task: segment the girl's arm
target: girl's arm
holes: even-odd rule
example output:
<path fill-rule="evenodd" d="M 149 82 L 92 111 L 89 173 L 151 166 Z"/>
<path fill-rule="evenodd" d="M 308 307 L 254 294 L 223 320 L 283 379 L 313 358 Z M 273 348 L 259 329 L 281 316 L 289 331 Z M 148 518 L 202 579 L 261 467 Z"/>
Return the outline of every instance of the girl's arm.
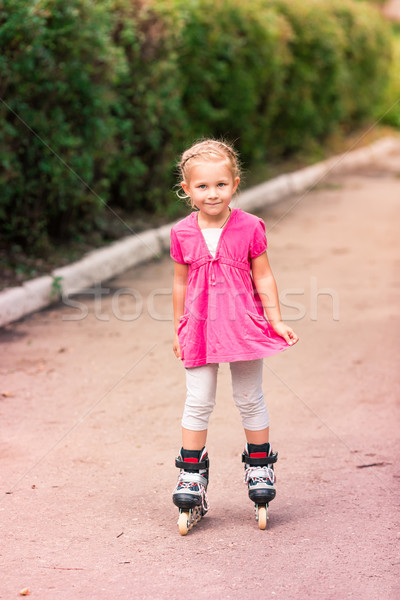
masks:
<path fill-rule="evenodd" d="M 173 285 L 173 301 L 174 321 L 175 333 L 173 347 L 174 352 L 177 358 L 181 359 L 181 353 L 177 333 L 180 318 L 184 314 L 188 272 L 188 265 L 175 262 L 174 278 Z"/>
<path fill-rule="evenodd" d="M 251 265 L 253 278 L 256 289 L 260 297 L 267 317 L 275 332 L 286 340 L 289 345 L 295 344 L 299 339 L 296 333 L 287 325 L 282 321 L 279 303 L 278 293 L 276 283 L 268 260 L 267 253 L 265 252 L 252 260 Z"/>

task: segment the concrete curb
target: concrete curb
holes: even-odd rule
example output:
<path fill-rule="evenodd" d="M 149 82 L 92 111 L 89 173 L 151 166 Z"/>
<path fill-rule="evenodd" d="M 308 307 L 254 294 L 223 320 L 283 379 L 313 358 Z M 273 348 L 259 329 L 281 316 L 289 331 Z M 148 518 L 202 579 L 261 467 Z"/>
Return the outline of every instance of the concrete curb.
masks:
<path fill-rule="evenodd" d="M 107 280 L 138 264 L 151 259 L 161 254 L 162 245 L 155 228 L 139 234 L 130 236 L 101 249 L 90 252 L 80 260 L 67 266 L 54 270 L 52 274 L 60 283 L 63 294 L 70 295 L 83 290 L 98 282 Z"/>
<path fill-rule="evenodd" d="M 105 281 L 137 265 L 157 257 L 169 249 L 170 231 L 174 223 L 124 238 L 106 247 L 90 252 L 80 260 L 64 267 L 56 269 L 49 275 L 31 280 L 18 287 L 10 288 L 0 292 L 0 326 L 6 325 L 59 300 L 61 296 L 68 296 L 79 292 L 100 282 Z M 255 211 L 292 195 L 302 194 L 314 187 L 328 174 L 344 173 L 373 163 L 376 159 L 385 157 L 391 153 L 400 150 L 400 137 L 386 137 L 364 148 L 342 154 L 292 173 L 282 175 L 248 190 L 239 195 L 237 205 L 245 210 Z"/>

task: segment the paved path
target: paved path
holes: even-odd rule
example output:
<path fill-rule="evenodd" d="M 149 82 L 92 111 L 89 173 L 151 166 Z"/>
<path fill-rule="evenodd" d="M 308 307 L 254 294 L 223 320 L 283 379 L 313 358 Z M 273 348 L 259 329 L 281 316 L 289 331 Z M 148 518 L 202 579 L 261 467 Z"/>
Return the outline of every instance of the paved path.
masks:
<path fill-rule="evenodd" d="M 400 159 L 400 154 L 363 172 L 336 177 L 300 199 L 293 198 L 265 210 L 271 260 L 284 304 L 284 313 L 302 338 L 296 347 L 265 361 L 265 390 L 272 421 L 272 440 L 279 453 L 277 498 L 271 505 L 268 531 L 258 530 L 243 482 L 240 456 L 244 441 L 239 419 L 231 399 L 227 364 L 221 366 L 217 405 L 210 428 L 208 446 L 211 459 L 210 514 L 185 538 L 178 536 L 177 512 L 169 497 L 177 476 L 173 461 L 179 446 L 184 389 L 183 371 L 173 354 L 170 293 L 172 266 L 168 258 L 130 271 L 107 285 L 110 290 L 83 295 L 71 303 L 38 313 L 1 331 L 0 339 L 1 495 L 0 597 L 8 600 L 28 586 L 32 598 L 116 600 L 162 598 L 297 600 L 303 598 L 383 600 L 400 598 L 398 497 L 399 489 L 399 322 L 398 311 Z"/>

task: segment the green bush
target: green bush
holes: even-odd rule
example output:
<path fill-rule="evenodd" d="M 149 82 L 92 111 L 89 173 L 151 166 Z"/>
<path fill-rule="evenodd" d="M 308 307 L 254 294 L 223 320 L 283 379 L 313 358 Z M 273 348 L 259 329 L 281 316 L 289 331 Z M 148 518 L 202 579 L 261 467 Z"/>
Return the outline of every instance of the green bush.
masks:
<path fill-rule="evenodd" d="M 322 139 L 343 117 L 339 85 L 343 71 L 343 33 L 334 20 L 329 19 L 326 4 L 321 2 L 296 0 L 291 1 L 276 0 L 271 2 L 272 6 L 286 17 L 294 31 L 290 44 L 291 62 L 285 81 L 285 91 L 274 127 L 278 138 L 283 140 L 285 152 L 300 148 L 310 139 Z"/>
<path fill-rule="evenodd" d="M 391 30 L 371 5 L 349 0 L 270 0 L 98 0 L 36 0 L 4 0 L 0 7 L 0 93 L 6 104 L 0 102 L 0 226 L 3 239 L 38 253 L 51 241 L 70 238 L 97 225 L 107 203 L 127 211 L 170 212 L 177 204 L 171 190 L 174 183 L 174 164 L 178 154 L 195 139 L 204 136 L 225 137 L 235 143 L 247 168 L 273 157 L 278 157 L 303 148 L 308 141 L 321 140 L 339 124 L 352 126 L 376 114 L 388 87 Z"/>
<path fill-rule="evenodd" d="M 380 16 L 376 9 L 366 3 L 357 5 L 347 0 L 337 0 L 329 4 L 329 9 L 344 34 L 344 77 L 339 90 L 344 108 L 345 119 L 349 123 L 358 123 L 374 114 L 376 106 L 379 102 L 388 83 L 391 59 L 391 33 L 390 26 Z"/>
<path fill-rule="evenodd" d="M 382 5 L 386 4 L 388 0 L 358 0 L 356 1 L 362 2 L 374 5 Z"/>
<path fill-rule="evenodd" d="M 176 36 L 179 68 L 184 82 L 182 102 L 190 124 L 188 143 L 195 138 L 206 136 L 226 137 L 235 141 L 245 163 L 265 158 L 267 148 L 271 141 L 272 124 L 279 110 L 279 105 L 284 94 L 283 84 L 289 55 L 287 45 L 292 32 L 285 19 L 269 8 L 264 1 L 254 0 L 250 3 L 234 0 L 227 3 L 223 0 L 175 0 L 174 7 L 178 17 L 174 21 L 180 25 L 180 35 Z"/>
<path fill-rule="evenodd" d="M 93 220 L 103 207 L 102 201 L 82 182 L 94 187 L 98 195 L 106 198 L 107 188 L 106 178 L 109 145 L 113 143 L 113 135 L 109 128 L 110 89 L 113 77 L 112 61 L 119 62 L 116 53 L 109 41 L 106 11 L 101 10 L 88 0 L 45 0 L 33 3 L 28 0 L 5 0 L 0 8 L 0 65 L 1 97 L 6 102 L 1 104 L 0 152 L 0 223 L 3 239 L 17 243 L 25 248 L 46 249 L 49 240 L 66 239 L 80 230 L 90 229 Z"/>
<path fill-rule="evenodd" d="M 388 25 L 380 18 L 374 7 L 354 3 L 350 0 L 337 0 L 325 3 L 318 0 L 272 0 L 270 4 L 287 18 L 293 29 L 294 34 L 290 42 L 290 47 L 292 59 L 285 83 L 285 93 L 275 125 L 277 138 L 284 139 L 285 151 L 301 149 L 309 140 L 317 139 L 321 140 L 339 124 L 355 124 L 373 113 L 374 105 L 385 84 L 390 56 L 390 33 Z"/>
<path fill-rule="evenodd" d="M 162 3 L 150 3 L 139 0 L 114 0 L 109 4 L 113 43 L 124 53 L 127 69 L 114 85 L 114 101 L 111 106 L 115 130 L 115 149 L 108 172 L 111 185 L 111 196 L 114 204 L 129 210 L 142 209 L 151 211 L 163 204 L 168 196 L 167 190 L 172 184 L 173 163 L 183 138 L 185 115 L 181 107 L 182 89 L 174 46 L 173 29 L 174 25 L 168 12 L 163 9 Z"/>
<path fill-rule="evenodd" d="M 400 129 L 400 72 L 399 68 L 400 60 L 400 32 L 394 37 L 393 46 L 392 60 L 389 73 L 390 74 L 389 81 L 380 100 L 377 104 L 375 113 L 376 119 L 382 119 L 384 123 Z"/>

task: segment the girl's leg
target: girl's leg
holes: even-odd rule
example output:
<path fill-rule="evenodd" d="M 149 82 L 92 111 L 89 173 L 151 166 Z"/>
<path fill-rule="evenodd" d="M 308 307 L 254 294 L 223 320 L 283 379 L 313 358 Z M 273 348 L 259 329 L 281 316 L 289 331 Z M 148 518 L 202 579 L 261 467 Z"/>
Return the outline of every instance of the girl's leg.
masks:
<path fill-rule="evenodd" d="M 259 431 L 252 431 L 245 429 L 244 430 L 246 437 L 247 442 L 250 443 L 259 445 L 261 444 L 268 443 L 269 441 L 269 427 L 266 428 Z"/>
<path fill-rule="evenodd" d="M 233 395 L 235 403 L 240 412 L 247 442 L 253 444 L 263 444 L 269 442 L 269 417 L 267 408 L 264 399 L 262 387 L 263 363 L 263 359 L 233 362 L 230 365 L 232 380 Z"/>
<path fill-rule="evenodd" d="M 201 450 L 205 446 L 207 437 L 207 429 L 200 431 L 193 431 L 182 427 L 182 447 L 188 450 Z"/>
<path fill-rule="evenodd" d="M 208 510 L 207 489 L 208 483 L 209 461 L 207 451 L 205 447 L 209 418 L 215 404 L 217 374 L 219 365 L 217 363 L 186 369 L 187 394 L 182 422 L 182 447 L 180 453 L 175 462 L 180 471 L 177 484 L 173 493 L 173 503 L 180 508 L 180 513 L 193 515 L 186 522 L 187 516 L 183 516 L 183 532 L 187 533 L 187 524 L 194 515 L 203 516 Z"/>
<path fill-rule="evenodd" d="M 184 411 L 182 421 L 182 445 L 185 450 L 200 450 L 205 446 L 207 435 L 208 424 L 209 418 L 215 405 L 216 386 L 217 384 L 218 362 L 201 366 L 186 369 L 186 377 L 187 393 Z"/>
<path fill-rule="evenodd" d="M 262 384 L 263 360 L 259 360 L 231 363 L 232 382 L 234 399 L 241 415 L 247 441 L 241 460 L 245 463 L 245 482 L 248 487 L 249 498 L 254 502 L 257 508 L 257 517 L 261 529 L 265 529 L 267 517 L 266 507 L 276 496 L 275 484 L 274 464 L 277 459 L 277 454 L 273 454 L 269 440 L 269 418 L 263 395 Z"/>

